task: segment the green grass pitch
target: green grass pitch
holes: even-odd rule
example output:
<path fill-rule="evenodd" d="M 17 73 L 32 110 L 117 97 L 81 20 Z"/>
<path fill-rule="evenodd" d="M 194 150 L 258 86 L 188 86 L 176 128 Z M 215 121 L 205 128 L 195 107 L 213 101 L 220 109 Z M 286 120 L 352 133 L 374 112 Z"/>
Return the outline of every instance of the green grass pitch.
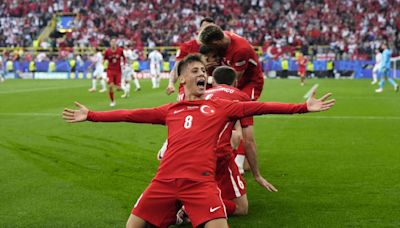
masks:
<path fill-rule="evenodd" d="M 319 83 L 318 95 L 331 91 L 337 100 L 336 106 L 326 113 L 286 116 L 273 116 L 255 117 L 255 131 L 259 157 L 259 164 L 262 174 L 280 190 L 276 193 L 271 193 L 259 187 L 248 172 L 246 176 L 248 185 L 249 213 L 247 217 L 235 217 L 228 219 L 232 227 L 400 227 L 400 96 L 387 84 L 384 93 L 374 94 L 374 88 L 368 80 L 308 80 L 306 86 L 300 87 L 298 80 L 266 80 L 261 101 L 303 102 L 303 96 L 314 83 Z M 107 94 L 87 93 L 91 81 L 79 80 L 9 80 L 0 85 L 0 227 L 123 227 L 137 198 L 153 177 L 158 166 L 156 155 L 166 136 L 166 129 L 162 126 L 122 123 L 92 123 L 68 124 L 61 119 L 61 113 L 64 107 L 73 107 L 73 101 L 79 101 L 93 110 L 110 110 Z M 123 100 L 118 97 L 122 94 L 117 92 L 117 109 L 157 106 L 175 100 L 176 95 L 166 96 L 164 92 L 165 80 L 161 89 L 151 90 L 149 80 L 142 80 L 142 91 L 131 95 L 129 99 Z"/>

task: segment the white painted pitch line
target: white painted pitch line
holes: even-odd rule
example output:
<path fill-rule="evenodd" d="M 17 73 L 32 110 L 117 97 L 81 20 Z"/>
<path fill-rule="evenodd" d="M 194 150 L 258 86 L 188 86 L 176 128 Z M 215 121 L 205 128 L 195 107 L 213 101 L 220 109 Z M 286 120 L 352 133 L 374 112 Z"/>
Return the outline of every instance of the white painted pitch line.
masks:
<path fill-rule="evenodd" d="M 310 90 L 304 95 L 304 99 L 308 99 L 311 95 L 312 97 L 312 95 L 318 87 L 320 85 L 318 84 L 314 84 Z"/>
<path fill-rule="evenodd" d="M 4 91 L 0 91 L 0 94 L 12 94 L 17 93 L 34 92 L 38 91 L 55 90 L 64 89 L 79 88 L 86 87 L 88 86 L 79 85 L 79 86 L 61 87 L 51 87 L 35 88 L 22 90 Z"/>
<path fill-rule="evenodd" d="M 327 116 L 329 115 L 324 116 L 304 115 L 265 115 L 261 116 L 254 116 L 257 118 L 278 119 L 327 119 L 354 120 L 400 120 L 400 116 Z M 0 116 L 23 116 L 23 117 L 27 116 L 48 117 L 60 117 L 60 119 L 62 115 L 62 111 L 59 112 L 61 113 L 0 113 Z"/>

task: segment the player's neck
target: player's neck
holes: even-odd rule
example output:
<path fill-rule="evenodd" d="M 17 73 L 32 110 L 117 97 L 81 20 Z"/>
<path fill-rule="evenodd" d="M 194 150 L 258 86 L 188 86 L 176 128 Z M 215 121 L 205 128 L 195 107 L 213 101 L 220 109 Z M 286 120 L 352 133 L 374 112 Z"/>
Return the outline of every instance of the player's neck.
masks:
<path fill-rule="evenodd" d="M 186 96 L 185 94 L 186 101 L 192 101 L 201 100 L 205 99 L 203 97 L 203 95 L 198 96 L 200 95 L 188 94 Z"/>

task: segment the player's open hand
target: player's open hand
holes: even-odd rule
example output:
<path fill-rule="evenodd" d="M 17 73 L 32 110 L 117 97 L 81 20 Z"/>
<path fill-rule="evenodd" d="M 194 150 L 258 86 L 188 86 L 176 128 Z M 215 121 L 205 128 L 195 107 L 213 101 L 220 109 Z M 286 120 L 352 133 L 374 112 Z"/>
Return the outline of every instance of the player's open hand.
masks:
<path fill-rule="evenodd" d="M 168 85 L 166 89 L 166 94 L 169 95 L 175 92 L 175 86 L 173 85 Z"/>
<path fill-rule="evenodd" d="M 269 191 L 272 192 L 276 192 L 278 191 L 274 186 L 261 176 L 256 176 L 258 177 L 254 177 L 257 182 L 258 183 L 263 187 Z"/>
<path fill-rule="evenodd" d="M 81 122 L 87 120 L 87 117 L 89 110 L 88 108 L 78 102 L 75 102 L 75 104 L 78 108 L 79 106 L 79 110 L 74 110 L 66 108 L 64 109 L 63 114 L 63 119 L 70 123 Z"/>
<path fill-rule="evenodd" d="M 316 97 L 316 91 L 314 91 L 311 96 L 307 99 L 307 107 L 309 112 L 316 112 L 325 111 L 329 109 L 335 104 L 336 100 L 334 99 L 326 100 L 333 94 L 329 93 L 325 94 L 325 95 L 318 99 Z"/>

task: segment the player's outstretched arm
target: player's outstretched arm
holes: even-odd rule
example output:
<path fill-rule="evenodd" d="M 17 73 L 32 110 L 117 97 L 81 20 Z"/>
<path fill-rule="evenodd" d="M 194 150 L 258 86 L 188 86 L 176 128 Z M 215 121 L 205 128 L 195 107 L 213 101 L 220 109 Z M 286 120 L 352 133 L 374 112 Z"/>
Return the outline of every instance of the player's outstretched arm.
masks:
<path fill-rule="evenodd" d="M 170 104 L 165 105 L 153 108 L 147 108 L 127 110 L 117 110 L 101 112 L 93 112 L 89 110 L 84 106 L 77 102 L 74 104 L 80 108 L 76 110 L 65 108 L 63 112 L 63 117 L 67 122 L 72 123 L 85 121 L 98 122 L 120 122 L 143 123 L 158 124 L 165 125 L 165 120 Z"/>
<path fill-rule="evenodd" d="M 62 114 L 64 120 L 65 120 L 70 123 L 73 123 L 85 121 L 87 120 L 88 112 L 89 114 L 89 109 L 83 105 L 78 102 L 75 102 L 75 105 L 80 108 L 78 110 L 74 110 L 66 108 L 64 110 Z"/>

